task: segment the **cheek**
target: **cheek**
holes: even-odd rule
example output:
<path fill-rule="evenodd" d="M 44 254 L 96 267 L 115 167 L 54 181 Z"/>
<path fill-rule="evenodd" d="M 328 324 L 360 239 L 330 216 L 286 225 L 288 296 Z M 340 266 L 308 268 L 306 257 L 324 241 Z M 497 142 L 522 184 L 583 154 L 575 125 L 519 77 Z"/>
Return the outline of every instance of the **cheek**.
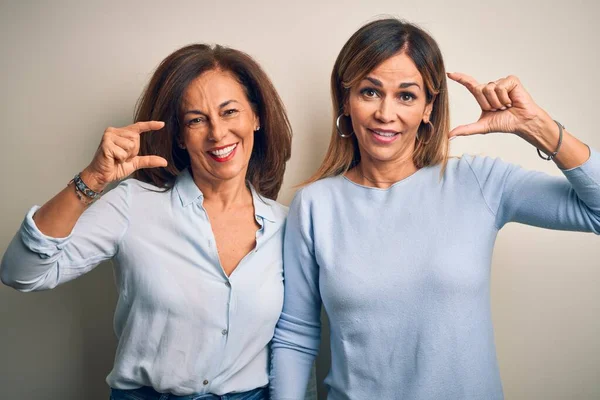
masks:
<path fill-rule="evenodd" d="M 424 107 L 408 107 L 404 114 L 408 120 L 409 119 L 412 122 L 418 123 L 422 120 L 424 113 Z"/>
<path fill-rule="evenodd" d="M 349 114 L 353 122 L 353 124 L 365 122 L 372 118 L 377 108 L 375 102 L 371 103 L 358 101 L 350 101 L 348 107 Z"/>

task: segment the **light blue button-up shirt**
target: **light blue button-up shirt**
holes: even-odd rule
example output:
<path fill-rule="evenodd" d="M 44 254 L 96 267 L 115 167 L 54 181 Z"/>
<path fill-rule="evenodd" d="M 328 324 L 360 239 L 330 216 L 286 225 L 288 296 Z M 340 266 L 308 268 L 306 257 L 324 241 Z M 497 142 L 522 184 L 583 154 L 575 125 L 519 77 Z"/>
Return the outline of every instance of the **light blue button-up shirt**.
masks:
<path fill-rule="evenodd" d="M 85 211 L 67 238 L 49 238 L 38 230 L 32 218 L 38 206 L 30 210 L 3 258 L 0 270 L 3 282 L 22 291 L 47 290 L 83 275 L 104 260 L 113 259 L 118 298 L 113 326 L 119 341 L 113 369 L 106 378 L 111 387 L 123 389 L 151 386 L 159 391 L 177 394 L 206 393 L 221 394 L 251 390 L 268 384 L 268 346 L 282 308 L 283 297 L 282 240 L 287 208 L 252 191 L 255 215 L 260 228 L 256 233 L 256 248 L 245 256 L 228 278 L 221 267 L 209 219 L 203 205 L 203 196 L 187 170 L 178 177 L 172 190 L 164 192 L 151 185 L 132 179 L 124 181 Z"/>

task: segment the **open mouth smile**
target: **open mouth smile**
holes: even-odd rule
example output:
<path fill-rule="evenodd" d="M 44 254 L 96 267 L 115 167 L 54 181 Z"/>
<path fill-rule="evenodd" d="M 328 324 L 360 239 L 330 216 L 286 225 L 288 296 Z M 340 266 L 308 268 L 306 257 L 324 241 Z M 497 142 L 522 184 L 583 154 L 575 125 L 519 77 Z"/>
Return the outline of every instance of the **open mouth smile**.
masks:
<path fill-rule="evenodd" d="M 220 162 L 224 162 L 228 161 L 234 157 L 238 144 L 237 142 L 233 144 L 229 145 L 209 150 L 208 153 L 215 161 Z"/>
<path fill-rule="evenodd" d="M 393 131 L 389 130 L 378 130 L 368 129 L 368 130 L 371 134 L 371 135 L 377 142 L 384 143 L 390 143 L 394 141 L 400 136 L 400 132 Z"/>

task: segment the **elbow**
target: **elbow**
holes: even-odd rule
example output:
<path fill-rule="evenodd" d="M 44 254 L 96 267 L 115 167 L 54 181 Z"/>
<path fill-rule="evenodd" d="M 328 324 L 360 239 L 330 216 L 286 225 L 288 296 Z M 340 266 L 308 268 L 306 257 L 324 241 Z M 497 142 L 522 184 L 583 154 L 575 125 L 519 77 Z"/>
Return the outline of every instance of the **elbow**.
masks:
<path fill-rule="evenodd" d="M 39 254 L 33 252 L 24 246 L 19 234 L 17 234 L 10 243 L 0 262 L 0 281 L 5 285 L 22 292 L 27 292 L 51 289 L 57 285 L 58 281 L 58 264 L 55 259 L 41 258 Z"/>
<path fill-rule="evenodd" d="M 5 254 L 0 263 L 0 280 L 3 284 L 7 286 L 13 287 L 16 283 L 12 275 L 13 275 L 10 270 L 9 263 L 7 260 L 7 255 Z"/>
<path fill-rule="evenodd" d="M 282 313 L 282 315 L 277 325 L 272 343 L 273 350 L 279 348 L 294 350 L 314 357 L 318 355 L 320 344 L 320 335 L 321 331 L 319 322 L 311 324 Z"/>
<path fill-rule="evenodd" d="M 0 268 L 0 281 L 5 285 L 12 288 L 22 292 L 28 292 L 34 290 L 34 285 L 24 283 L 18 280 L 9 268 L 5 265 L 4 260 Z"/>
<path fill-rule="evenodd" d="M 0 281 L 5 285 L 19 290 L 21 286 L 18 281 L 13 274 L 9 264 L 7 261 L 5 256 L 0 264 Z"/>
<path fill-rule="evenodd" d="M 589 224 L 589 230 L 593 233 L 597 235 L 600 235 L 600 210 L 596 210 L 598 211 L 590 212 L 588 226 Z"/>
<path fill-rule="evenodd" d="M 12 274 L 4 272 L 4 268 L 0 272 L 0 280 L 3 284 L 16 290 L 23 293 L 36 291 L 43 290 L 51 289 L 51 287 L 43 287 L 37 280 L 32 282 L 22 281 L 13 276 Z"/>
<path fill-rule="evenodd" d="M 20 257 L 16 256 L 12 257 L 10 252 L 6 252 L 0 264 L 0 281 L 5 285 L 15 289 L 21 292 L 28 292 L 42 290 L 51 288 L 47 281 L 49 281 L 48 277 L 52 275 L 52 270 L 48 271 L 44 274 L 41 275 L 35 274 L 28 275 L 26 272 L 28 269 L 24 263 L 19 261 Z"/>

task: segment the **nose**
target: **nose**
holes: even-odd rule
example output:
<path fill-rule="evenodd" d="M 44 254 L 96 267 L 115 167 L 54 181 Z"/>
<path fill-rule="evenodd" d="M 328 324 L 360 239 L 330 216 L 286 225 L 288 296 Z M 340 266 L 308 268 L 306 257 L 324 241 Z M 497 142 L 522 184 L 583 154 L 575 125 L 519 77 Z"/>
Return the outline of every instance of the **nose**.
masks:
<path fill-rule="evenodd" d="M 217 118 L 212 120 L 208 137 L 209 141 L 217 142 L 221 141 L 227 134 L 227 130 L 225 124 Z"/>
<path fill-rule="evenodd" d="M 393 103 L 393 99 L 385 98 L 381 100 L 381 101 L 375 113 L 374 117 L 378 120 L 383 123 L 387 123 L 395 121 L 396 113 L 395 106 Z"/>

